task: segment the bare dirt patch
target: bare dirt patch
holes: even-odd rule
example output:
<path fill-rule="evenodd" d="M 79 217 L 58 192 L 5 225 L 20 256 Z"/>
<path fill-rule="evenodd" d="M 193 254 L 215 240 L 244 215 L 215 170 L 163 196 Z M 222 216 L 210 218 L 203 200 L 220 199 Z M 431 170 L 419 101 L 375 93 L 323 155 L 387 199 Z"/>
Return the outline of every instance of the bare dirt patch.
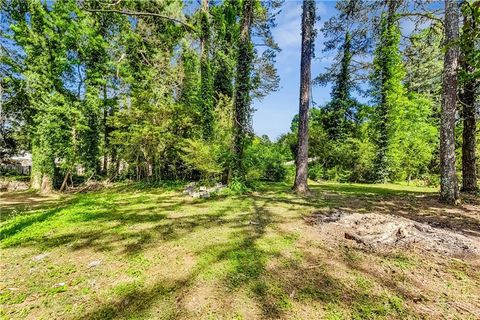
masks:
<path fill-rule="evenodd" d="M 50 206 L 62 198 L 61 194 L 53 193 L 44 195 L 36 193 L 29 191 L 23 191 L 19 192 L 0 192 L 0 210 L 1 220 L 4 220 L 13 213 L 17 211 L 34 210 L 45 208 Z"/>
<path fill-rule="evenodd" d="M 444 254 L 451 256 L 475 256 L 480 255 L 480 241 L 476 238 L 467 236 L 458 231 L 436 227 L 424 222 L 419 222 L 399 216 L 373 213 L 355 213 L 334 209 L 326 211 L 316 211 L 312 215 L 305 217 L 307 223 L 313 225 L 318 225 L 324 232 L 348 239 L 370 248 L 390 247 L 406 249 L 412 248 Z"/>
<path fill-rule="evenodd" d="M 28 181 L 24 181 L 20 180 L 21 181 L 5 179 L 0 179 L 0 191 L 3 192 L 20 191 L 24 191 L 29 189 L 29 185 Z"/>

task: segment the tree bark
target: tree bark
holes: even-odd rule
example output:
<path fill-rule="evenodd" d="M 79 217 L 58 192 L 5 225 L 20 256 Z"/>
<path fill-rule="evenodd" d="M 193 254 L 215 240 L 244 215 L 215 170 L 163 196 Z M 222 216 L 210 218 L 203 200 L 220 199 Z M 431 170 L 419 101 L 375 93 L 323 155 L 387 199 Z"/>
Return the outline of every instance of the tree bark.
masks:
<path fill-rule="evenodd" d="M 31 170 L 30 188 L 37 191 L 40 190 L 41 186 L 41 173 L 40 173 L 34 169 Z M 32 168 L 34 167 L 33 165 Z"/>
<path fill-rule="evenodd" d="M 107 122 L 108 122 L 108 113 L 107 92 L 107 87 L 104 83 L 103 92 L 104 107 L 103 114 L 104 136 L 104 147 L 102 175 L 106 176 L 108 172 L 108 151 L 109 133 L 110 129 Z"/>
<path fill-rule="evenodd" d="M 245 173 L 243 160 L 244 154 L 244 149 L 249 131 L 250 109 L 250 79 L 253 57 L 252 46 L 250 36 L 251 27 L 253 16 L 253 12 L 254 0 L 243 0 L 242 16 L 240 28 L 240 38 L 237 62 L 236 89 L 234 103 L 234 135 L 233 142 L 234 160 L 232 163 L 232 174 L 234 179 L 240 180 L 244 180 Z"/>
<path fill-rule="evenodd" d="M 33 139 L 32 144 L 32 163 L 30 179 L 30 188 L 38 192 L 41 188 L 41 184 L 42 174 L 40 163 L 40 151 L 38 145 L 37 146 L 38 142 L 36 139 Z"/>
<path fill-rule="evenodd" d="M 476 192 L 477 188 L 476 165 L 476 130 L 475 107 L 475 93 L 471 81 L 467 81 L 463 87 L 463 92 L 461 96 L 463 110 L 463 126 L 462 159 L 462 191 L 469 192 Z"/>
<path fill-rule="evenodd" d="M 480 81 L 471 75 L 475 73 L 475 68 L 470 62 L 469 56 L 476 50 L 475 43 L 472 33 L 477 28 L 475 18 L 468 16 L 468 11 L 465 11 L 463 17 L 464 22 L 463 27 L 462 62 L 461 66 L 466 79 L 462 82 L 462 91 L 460 98 L 462 107 L 463 123 L 462 161 L 462 191 L 469 192 L 476 192 L 477 188 L 476 165 L 476 126 L 475 109 L 476 91 Z"/>
<path fill-rule="evenodd" d="M 212 72 L 209 54 L 210 50 L 210 33 L 209 10 L 209 4 L 208 0 L 202 0 L 201 5 L 201 24 L 200 47 L 201 53 L 200 62 L 201 84 L 200 101 L 202 108 L 202 120 L 203 138 L 206 140 L 210 140 L 213 133 L 213 112 L 214 105 L 213 101 Z"/>
<path fill-rule="evenodd" d="M 298 193 L 308 193 L 308 187 L 308 121 L 310 100 L 311 84 L 311 68 L 312 50 L 314 39 L 315 9 L 315 4 L 314 0 L 304 0 L 303 4 L 302 23 L 302 42 L 301 55 L 300 78 L 300 90 L 299 113 L 298 144 L 296 163 L 296 173 L 294 185 L 294 190 Z"/>
<path fill-rule="evenodd" d="M 61 186 L 59 190 L 59 192 L 63 192 L 63 191 L 65 188 L 67 184 L 68 179 L 71 173 L 70 169 L 66 174 L 63 181 Z"/>
<path fill-rule="evenodd" d="M 42 194 L 46 194 L 50 193 L 53 189 L 53 179 L 51 175 L 45 174 L 44 174 L 42 178 L 41 187 L 40 191 Z"/>
<path fill-rule="evenodd" d="M 446 50 L 444 58 L 443 86 L 440 137 L 440 183 L 441 187 L 440 194 L 440 201 L 450 204 L 456 204 L 459 198 L 458 185 L 456 173 L 455 144 L 455 117 L 457 98 L 457 75 L 459 51 L 456 43 L 459 35 L 459 26 L 458 5 L 456 1 L 449 0 L 445 0 L 444 35 Z"/>
<path fill-rule="evenodd" d="M 53 180 L 54 176 L 55 168 L 54 156 L 50 153 L 48 148 L 42 148 L 44 142 L 37 141 L 40 139 L 35 139 L 32 143 L 32 160 L 31 179 L 30 188 L 37 191 L 41 193 L 50 193 L 53 189 Z"/>

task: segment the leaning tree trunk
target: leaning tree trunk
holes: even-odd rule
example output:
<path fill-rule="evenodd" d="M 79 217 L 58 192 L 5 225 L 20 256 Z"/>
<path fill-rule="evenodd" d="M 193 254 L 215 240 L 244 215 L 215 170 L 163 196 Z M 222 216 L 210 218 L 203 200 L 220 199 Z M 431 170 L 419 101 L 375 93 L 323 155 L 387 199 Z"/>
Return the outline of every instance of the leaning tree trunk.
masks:
<path fill-rule="evenodd" d="M 312 50 L 314 39 L 315 7 L 315 0 L 304 0 L 303 4 L 302 23 L 302 41 L 301 56 L 300 79 L 300 92 L 299 115 L 298 142 L 298 146 L 296 160 L 296 173 L 294 185 L 294 190 L 298 193 L 308 193 L 308 187 L 307 181 L 308 173 L 308 120 L 310 99 L 311 83 L 311 66 Z"/>
<path fill-rule="evenodd" d="M 250 109 L 250 75 L 252 66 L 253 56 L 252 46 L 250 38 L 250 34 L 253 15 L 254 0 L 244 0 L 242 17 L 240 29 L 240 38 L 237 62 L 236 89 L 234 104 L 234 136 L 233 141 L 234 161 L 232 161 L 232 168 L 233 178 L 239 180 L 244 180 L 245 173 L 243 160 L 244 150 L 249 133 Z"/>
<path fill-rule="evenodd" d="M 477 189 L 476 164 L 476 129 L 475 106 L 476 94 L 480 82 L 477 78 L 473 76 L 476 70 L 471 61 L 476 49 L 475 44 L 475 33 L 478 28 L 474 14 L 470 15 L 470 11 L 468 7 L 463 11 L 462 56 L 462 70 L 465 77 L 462 82 L 462 92 L 460 96 L 463 114 L 463 132 L 462 155 L 462 191 L 469 192 L 475 192 Z"/>
<path fill-rule="evenodd" d="M 459 33 L 459 19 L 457 1 L 445 0 L 444 36 L 446 48 L 444 59 L 443 86 L 440 137 L 440 172 L 441 180 L 440 201 L 451 204 L 456 204 L 459 198 L 457 176 L 456 177 L 455 144 L 455 136 L 454 132 L 455 124 L 455 117 L 457 98 L 457 72 L 459 51 L 456 43 Z"/>

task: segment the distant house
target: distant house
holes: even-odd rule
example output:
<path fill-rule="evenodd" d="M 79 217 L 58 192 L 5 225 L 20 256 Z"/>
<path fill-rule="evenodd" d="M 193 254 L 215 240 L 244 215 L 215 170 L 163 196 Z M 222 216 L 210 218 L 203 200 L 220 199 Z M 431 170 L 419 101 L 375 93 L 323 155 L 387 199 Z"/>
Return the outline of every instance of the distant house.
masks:
<path fill-rule="evenodd" d="M 29 152 L 25 152 L 14 156 L 3 159 L 0 164 L 0 168 L 2 172 L 9 171 L 14 171 L 20 175 L 29 175 L 31 171 L 32 163 L 32 156 Z"/>

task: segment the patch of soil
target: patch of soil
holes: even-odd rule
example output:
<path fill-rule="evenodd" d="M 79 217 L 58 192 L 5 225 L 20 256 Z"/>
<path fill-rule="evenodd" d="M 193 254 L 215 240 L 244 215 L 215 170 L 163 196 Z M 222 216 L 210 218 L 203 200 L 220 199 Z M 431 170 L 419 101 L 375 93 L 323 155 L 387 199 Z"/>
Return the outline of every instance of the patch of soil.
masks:
<path fill-rule="evenodd" d="M 29 189 L 29 185 L 28 181 L 20 181 L 4 179 L 5 180 L 0 180 L 0 192 L 22 191 L 28 190 Z"/>
<path fill-rule="evenodd" d="M 334 209 L 327 211 L 318 211 L 304 218 L 308 224 L 320 226 L 323 232 L 334 234 L 339 237 L 343 237 L 347 239 L 352 240 L 362 245 L 373 249 L 383 247 L 416 248 L 427 251 L 435 252 L 452 256 L 463 256 L 480 255 L 480 241 L 471 237 L 466 236 L 457 231 L 435 227 L 426 223 L 418 222 L 402 217 L 391 215 L 372 213 L 360 214 Z"/>
<path fill-rule="evenodd" d="M 32 192 L 26 191 L 22 191 L 20 192 L 8 192 L 4 193 L 0 192 L 0 210 L 2 219 L 6 221 L 7 217 L 12 214 L 19 211 L 28 210 L 34 210 L 49 207 L 53 204 L 51 203 L 57 201 L 61 198 L 59 194 L 54 193 L 46 194 L 40 194 Z"/>

